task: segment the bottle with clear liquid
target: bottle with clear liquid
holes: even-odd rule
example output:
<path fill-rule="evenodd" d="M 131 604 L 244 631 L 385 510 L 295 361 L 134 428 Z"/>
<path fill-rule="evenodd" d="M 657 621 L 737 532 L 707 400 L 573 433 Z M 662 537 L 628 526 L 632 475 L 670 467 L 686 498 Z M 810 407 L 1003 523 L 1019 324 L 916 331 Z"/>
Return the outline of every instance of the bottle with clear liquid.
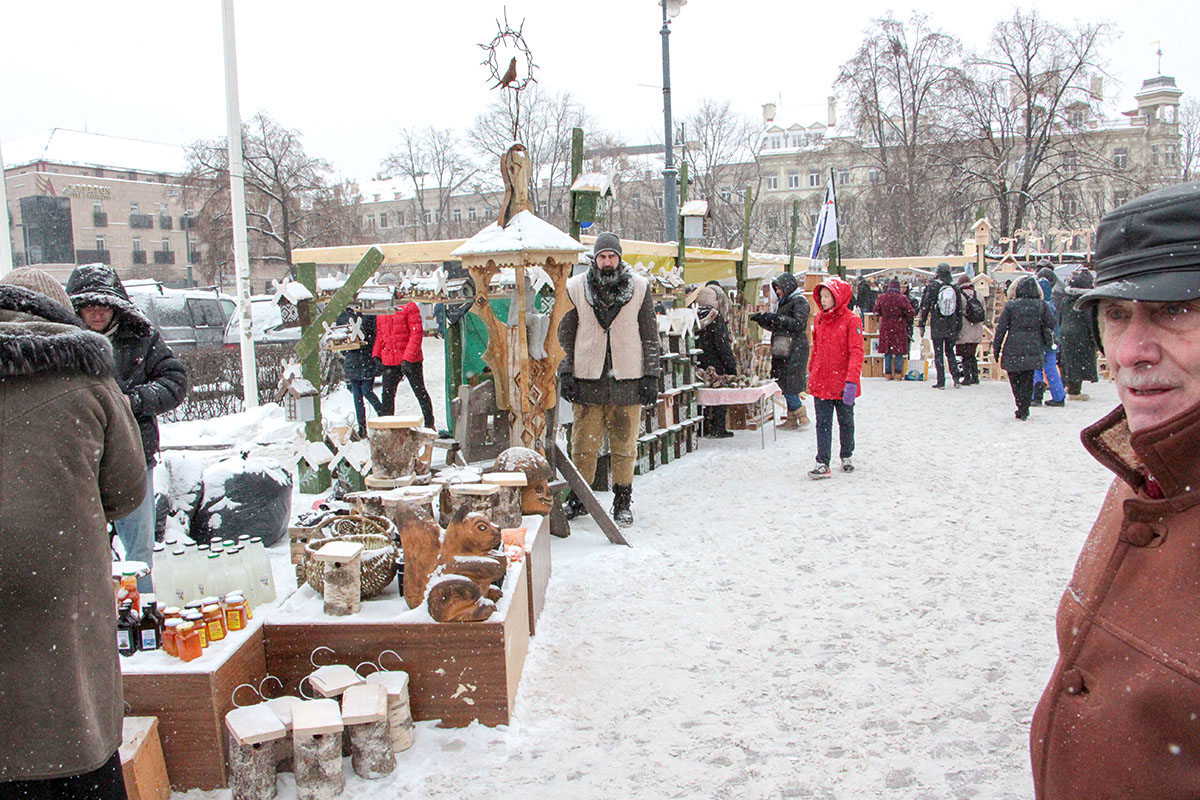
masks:
<path fill-rule="evenodd" d="M 163 544 L 156 543 L 153 548 L 151 578 L 154 589 L 155 596 L 170 600 L 174 597 L 174 580 L 172 566 L 168 552 Z"/>
<path fill-rule="evenodd" d="M 198 591 L 195 579 L 194 561 L 183 547 L 176 547 L 170 555 L 171 573 L 173 592 L 170 597 L 164 597 L 164 601 L 169 605 L 182 607 L 189 601 L 198 597 Z"/>
<path fill-rule="evenodd" d="M 255 580 L 255 586 L 254 591 L 260 605 L 274 601 L 276 594 L 270 560 L 262 541 L 261 537 L 252 537 L 248 551 L 252 574 Z"/>
<path fill-rule="evenodd" d="M 206 574 L 208 581 L 205 588 L 205 594 L 218 597 L 230 591 L 229 580 L 225 571 L 226 559 L 223 551 L 218 550 L 209 553 Z"/>
<path fill-rule="evenodd" d="M 198 552 L 204 553 L 198 565 L 196 577 L 198 598 L 202 598 L 214 594 L 213 590 L 214 586 L 215 576 L 211 574 L 212 558 L 219 558 L 206 550 L 200 551 L 198 547 Z"/>

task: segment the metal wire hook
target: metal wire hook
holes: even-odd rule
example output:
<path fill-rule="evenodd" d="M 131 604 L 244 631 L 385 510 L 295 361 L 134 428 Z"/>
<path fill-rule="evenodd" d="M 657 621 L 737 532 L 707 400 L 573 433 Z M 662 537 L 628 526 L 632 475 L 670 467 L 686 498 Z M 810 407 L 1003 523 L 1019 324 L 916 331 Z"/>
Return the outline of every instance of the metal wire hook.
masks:
<path fill-rule="evenodd" d="M 395 651 L 391 649 L 388 649 L 383 651 L 377 656 L 376 663 L 379 667 L 381 671 L 387 671 L 382 664 L 383 656 L 389 653 L 395 656 L 400 663 L 402 667 L 404 663 L 402 657 Z"/>
<path fill-rule="evenodd" d="M 231 695 L 231 700 L 236 708 L 244 707 L 236 700 L 237 691 L 243 687 L 247 687 L 258 696 L 260 702 L 264 699 L 260 692 L 250 683 L 243 683 L 236 686 Z"/>
<path fill-rule="evenodd" d="M 305 681 L 309 681 L 311 686 L 310 676 L 306 676 L 302 678 L 298 684 L 298 690 L 301 696 L 306 700 L 312 700 L 316 699 L 316 698 L 305 693 L 304 688 Z"/>
<path fill-rule="evenodd" d="M 376 671 L 383 671 L 379 665 L 372 661 L 368 661 L 360 662 L 354 669 L 355 673 L 364 678 L 367 677 L 359 671 L 361 667 L 365 665 L 369 665 L 375 667 Z"/>
<path fill-rule="evenodd" d="M 329 646 L 319 646 L 314 649 L 310 655 L 310 664 L 316 669 L 323 665 L 318 665 L 315 660 L 316 654 L 322 650 L 326 650 L 332 655 L 334 655 L 334 651 Z"/>
<path fill-rule="evenodd" d="M 284 686 L 283 682 L 276 676 L 272 674 L 268 674 L 260 681 L 257 690 L 259 694 L 265 701 L 266 695 L 263 689 L 265 683 L 270 680 L 274 680 L 278 684 L 280 689 L 283 690 Z"/>

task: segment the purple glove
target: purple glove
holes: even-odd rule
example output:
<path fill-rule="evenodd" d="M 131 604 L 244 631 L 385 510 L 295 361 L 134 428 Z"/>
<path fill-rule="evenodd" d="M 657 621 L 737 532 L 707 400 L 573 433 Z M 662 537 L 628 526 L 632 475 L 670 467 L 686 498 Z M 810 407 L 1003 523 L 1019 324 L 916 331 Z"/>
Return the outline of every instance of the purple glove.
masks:
<path fill-rule="evenodd" d="M 857 385 L 853 383 L 846 383 L 843 391 L 842 402 L 847 406 L 853 406 L 856 397 L 857 389 Z"/>

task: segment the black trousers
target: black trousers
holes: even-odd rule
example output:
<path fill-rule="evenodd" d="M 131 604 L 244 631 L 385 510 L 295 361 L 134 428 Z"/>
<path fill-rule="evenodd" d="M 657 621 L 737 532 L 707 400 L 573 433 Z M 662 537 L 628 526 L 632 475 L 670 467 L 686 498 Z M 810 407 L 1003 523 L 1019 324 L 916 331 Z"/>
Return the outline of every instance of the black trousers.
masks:
<path fill-rule="evenodd" d="M 964 384 L 977 384 L 979 381 L 978 363 L 976 354 L 978 343 L 960 343 L 955 346 L 955 352 L 962 361 L 962 378 Z"/>
<path fill-rule="evenodd" d="M 854 436 L 854 410 L 852 405 L 847 405 L 840 400 L 827 400 L 814 397 L 816 424 L 817 454 L 816 461 L 829 466 L 831 458 L 833 419 L 836 412 L 839 431 L 839 457 L 843 459 L 850 458 L 853 454 L 855 445 Z"/>
<path fill-rule="evenodd" d="M 382 375 L 381 406 L 381 415 L 393 415 L 395 411 L 395 396 L 399 382 L 403 379 L 407 379 L 420 406 L 424 420 L 425 427 L 433 429 L 435 424 L 431 400 L 424 383 L 422 362 L 411 362 L 405 361 L 398 365 L 385 367 Z"/>
<path fill-rule="evenodd" d="M 960 381 L 960 373 L 954 353 L 954 338 L 932 338 L 936 370 L 936 385 L 945 386 L 945 362 L 949 363 L 949 369 L 955 383 Z"/>
<path fill-rule="evenodd" d="M 1015 372 L 1011 371 L 1007 373 L 1017 410 L 1023 413 L 1027 413 L 1031 402 L 1033 387 L 1034 370 Z"/>
<path fill-rule="evenodd" d="M 106 763 L 96 770 L 76 776 L 50 779 L 0 782 L 0 800 L 126 800 L 127 794 L 119 754 L 115 752 Z"/>

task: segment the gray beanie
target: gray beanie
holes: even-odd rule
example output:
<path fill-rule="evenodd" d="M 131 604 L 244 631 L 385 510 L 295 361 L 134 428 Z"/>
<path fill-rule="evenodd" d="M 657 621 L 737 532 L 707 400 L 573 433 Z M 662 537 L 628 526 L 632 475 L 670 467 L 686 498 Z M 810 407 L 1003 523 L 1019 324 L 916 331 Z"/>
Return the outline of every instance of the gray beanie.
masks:
<path fill-rule="evenodd" d="M 623 256 L 622 248 L 620 240 L 618 236 L 610 232 L 606 232 L 600 234 L 596 239 L 593 250 L 593 255 L 598 256 L 601 252 L 608 251 L 615 252 L 619 258 Z"/>
<path fill-rule="evenodd" d="M 62 284 L 47 272 L 33 267 L 21 267 L 11 271 L 1 279 L 0 283 L 22 287 L 46 296 L 68 309 L 73 310 L 70 298 Z"/>

